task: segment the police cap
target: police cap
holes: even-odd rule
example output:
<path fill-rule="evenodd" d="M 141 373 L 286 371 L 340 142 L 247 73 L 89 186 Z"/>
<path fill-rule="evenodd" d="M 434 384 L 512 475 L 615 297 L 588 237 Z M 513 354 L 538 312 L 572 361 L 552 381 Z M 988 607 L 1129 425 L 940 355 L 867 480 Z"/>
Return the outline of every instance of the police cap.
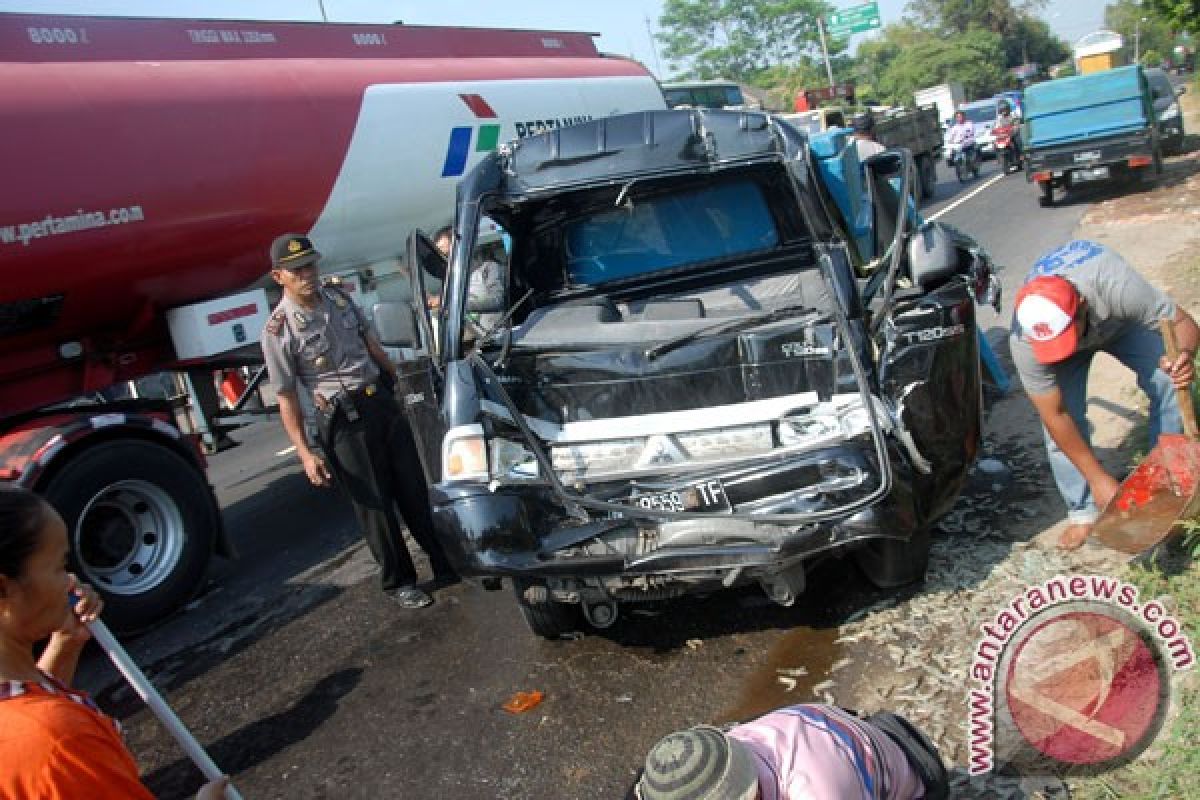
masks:
<path fill-rule="evenodd" d="M 302 234 L 284 234 L 273 241 L 270 248 L 271 267 L 293 270 L 317 263 L 320 258 L 320 254 L 315 248 L 309 238 Z"/>

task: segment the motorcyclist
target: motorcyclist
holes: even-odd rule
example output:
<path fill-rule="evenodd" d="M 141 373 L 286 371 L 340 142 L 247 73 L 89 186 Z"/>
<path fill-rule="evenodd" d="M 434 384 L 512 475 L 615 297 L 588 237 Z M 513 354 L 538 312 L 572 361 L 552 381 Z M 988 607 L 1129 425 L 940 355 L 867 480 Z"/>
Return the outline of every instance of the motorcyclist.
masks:
<path fill-rule="evenodd" d="M 952 156 L 955 147 L 961 148 L 965 155 L 975 147 L 975 133 L 973 123 L 967 120 L 965 112 L 958 110 L 954 117 L 955 123 L 947 130 L 946 139 L 948 146 L 948 154 Z"/>
<path fill-rule="evenodd" d="M 1015 158 L 1014 162 L 1019 165 L 1022 160 L 1022 149 L 1020 137 L 1019 120 L 1012 112 L 1010 104 L 1006 101 L 1001 101 L 998 106 L 997 120 L 993 128 L 993 134 L 997 128 L 1011 127 L 1010 141 Z"/>

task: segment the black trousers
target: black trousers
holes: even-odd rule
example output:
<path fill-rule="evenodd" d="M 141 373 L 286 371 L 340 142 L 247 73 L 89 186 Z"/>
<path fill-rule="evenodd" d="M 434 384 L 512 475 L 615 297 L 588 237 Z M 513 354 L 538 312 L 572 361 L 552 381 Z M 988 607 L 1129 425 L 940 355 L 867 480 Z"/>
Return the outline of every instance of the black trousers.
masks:
<path fill-rule="evenodd" d="M 435 578 L 454 575 L 454 571 L 434 533 L 426 484 L 412 433 L 392 394 L 382 389 L 369 396 L 357 392 L 353 402 L 359 418 L 351 422 L 342 407 L 320 425 L 322 444 L 337 484 L 350 500 L 369 548 L 382 569 L 381 582 L 384 591 L 414 586 L 418 580 L 416 570 L 403 538 L 405 525 L 429 557 Z"/>

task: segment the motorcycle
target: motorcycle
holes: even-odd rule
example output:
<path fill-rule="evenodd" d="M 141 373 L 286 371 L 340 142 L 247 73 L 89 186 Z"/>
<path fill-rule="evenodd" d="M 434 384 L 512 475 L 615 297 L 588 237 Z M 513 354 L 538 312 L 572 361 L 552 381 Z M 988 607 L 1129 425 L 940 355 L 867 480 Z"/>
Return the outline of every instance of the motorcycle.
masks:
<path fill-rule="evenodd" d="M 956 144 L 950 145 L 947 155 L 947 165 L 953 167 L 960 183 L 965 183 L 971 176 L 978 177 L 979 173 L 979 158 L 977 149 L 973 143 L 968 145 Z"/>
<path fill-rule="evenodd" d="M 992 129 L 997 154 L 1003 174 L 1023 169 L 1022 159 L 1015 142 L 1018 133 L 1015 123 L 1006 125 L 998 125 Z"/>

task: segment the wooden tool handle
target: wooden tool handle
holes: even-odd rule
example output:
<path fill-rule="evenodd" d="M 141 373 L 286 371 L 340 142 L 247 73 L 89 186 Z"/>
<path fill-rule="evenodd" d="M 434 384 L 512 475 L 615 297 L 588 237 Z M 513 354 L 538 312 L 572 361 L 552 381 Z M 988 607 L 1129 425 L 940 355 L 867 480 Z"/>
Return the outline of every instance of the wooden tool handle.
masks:
<path fill-rule="evenodd" d="M 1176 386 L 1175 390 L 1185 432 L 1191 439 L 1196 440 L 1200 439 L 1200 431 L 1197 424 L 1190 387 L 1183 389 Z M 1173 321 L 1169 319 L 1160 320 L 1160 328 L 1167 357 L 1173 364 L 1179 356 L 1179 348 L 1175 334 Z"/>

